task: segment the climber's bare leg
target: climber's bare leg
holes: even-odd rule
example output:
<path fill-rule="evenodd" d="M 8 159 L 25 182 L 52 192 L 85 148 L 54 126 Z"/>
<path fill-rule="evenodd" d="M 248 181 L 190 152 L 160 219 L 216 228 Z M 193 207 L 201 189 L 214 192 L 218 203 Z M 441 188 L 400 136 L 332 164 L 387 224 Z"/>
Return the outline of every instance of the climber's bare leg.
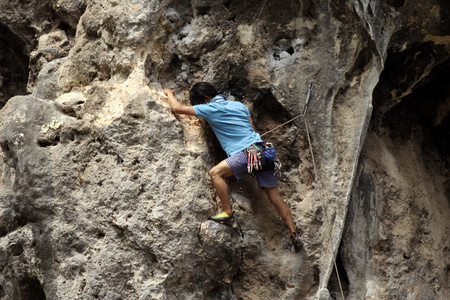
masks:
<path fill-rule="evenodd" d="M 224 179 L 227 177 L 234 175 L 230 167 L 227 162 L 223 160 L 209 171 L 210 176 L 217 193 L 222 204 L 223 209 L 228 215 L 232 215 L 232 211 L 229 194 L 229 189 L 227 184 Z"/>
<path fill-rule="evenodd" d="M 291 236 L 295 231 L 295 228 L 291 211 L 288 205 L 283 200 L 281 196 L 277 187 L 271 188 L 265 187 L 264 190 L 266 194 L 272 203 L 276 208 L 279 214 L 288 228 Z"/>

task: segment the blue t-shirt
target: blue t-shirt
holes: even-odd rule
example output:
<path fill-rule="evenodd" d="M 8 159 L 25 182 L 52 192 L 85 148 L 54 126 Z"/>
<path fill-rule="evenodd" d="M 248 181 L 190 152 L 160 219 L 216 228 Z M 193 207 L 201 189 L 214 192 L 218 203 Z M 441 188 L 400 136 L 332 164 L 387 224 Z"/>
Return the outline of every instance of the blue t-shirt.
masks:
<path fill-rule="evenodd" d="M 225 152 L 230 156 L 236 154 L 252 144 L 262 142 L 259 134 L 255 132 L 249 120 L 250 114 L 247 108 L 242 103 L 226 100 L 224 95 L 219 94 L 212 99 L 209 103 L 197 105 L 193 106 L 197 117 L 201 117 L 207 121 L 213 130 Z"/>

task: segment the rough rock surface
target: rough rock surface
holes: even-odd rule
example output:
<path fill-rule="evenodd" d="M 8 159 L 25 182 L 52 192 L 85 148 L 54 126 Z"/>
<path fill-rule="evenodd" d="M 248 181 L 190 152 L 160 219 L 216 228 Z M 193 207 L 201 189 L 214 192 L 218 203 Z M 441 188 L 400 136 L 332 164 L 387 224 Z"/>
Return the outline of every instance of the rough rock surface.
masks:
<path fill-rule="evenodd" d="M 347 299 L 446 299 L 450 297 L 449 104 L 449 5 L 443 0 L 421 1 L 370 0 L 348 1 L 214 1 L 210 0 L 44 1 L 2 1 L 0 13 L 0 97 L 0 299 L 326 299 L 342 297 L 335 271 Z M 306 248 L 298 254 L 290 250 L 287 229 L 253 178 L 228 181 L 240 230 L 207 221 L 207 216 L 220 210 L 207 170 L 225 156 L 207 125 L 195 117 L 173 116 L 164 98 L 161 86 L 173 88 L 180 100 L 186 101 L 188 88 L 197 81 L 209 81 L 234 101 L 241 101 L 248 107 L 261 134 L 303 112 L 309 85 L 314 85 L 306 116 L 264 137 L 275 144 L 284 168 L 279 190 L 290 207 Z"/>

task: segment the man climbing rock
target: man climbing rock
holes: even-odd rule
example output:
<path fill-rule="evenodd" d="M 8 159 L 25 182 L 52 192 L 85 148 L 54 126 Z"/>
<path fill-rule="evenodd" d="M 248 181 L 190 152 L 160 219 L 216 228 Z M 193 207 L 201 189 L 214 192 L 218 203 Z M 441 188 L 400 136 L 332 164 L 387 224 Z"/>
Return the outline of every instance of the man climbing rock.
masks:
<path fill-rule="evenodd" d="M 204 82 L 198 82 L 191 88 L 189 96 L 192 106 L 182 104 L 177 101 L 172 90 L 167 88 L 163 91 L 168 97 L 169 106 L 175 114 L 195 115 L 206 120 L 212 128 L 228 158 L 222 161 L 210 170 L 209 174 L 222 204 L 223 212 L 208 218 L 211 220 L 222 223 L 230 223 L 235 221 L 230 201 L 228 186 L 224 179 L 233 175 L 239 180 L 248 174 L 252 168 L 255 173 L 259 187 L 263 189 L 285 223 L 289 230 L 291 242 L 297 252 L 301 249 L 302 243 L 295 230 L 292 214 L 289 207 L 283 200 L 279 193 L 276 173 L 273 162 L 268 162 L 262 153 L 265 148 L 265 144 L 256 132 L 248 109 L 241 102 L 229 101 L 223 95 L 219 94 L 211 84 Z"/>

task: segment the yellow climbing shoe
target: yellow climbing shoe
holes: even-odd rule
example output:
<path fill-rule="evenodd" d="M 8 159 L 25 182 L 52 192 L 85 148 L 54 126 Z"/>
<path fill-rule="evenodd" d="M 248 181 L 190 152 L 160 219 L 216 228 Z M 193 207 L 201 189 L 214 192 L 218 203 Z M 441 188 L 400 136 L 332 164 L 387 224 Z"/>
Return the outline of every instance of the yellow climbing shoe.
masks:
<path fill-rule="evenodd" d="M 223 212 L 219 214 L 216 214 L 218 215 L 208 217 L 208 220 L 212 220 L 219 223 L 224 224 L 230 224 L 234 222 L 234 215 L 232 212 L 231 216 L 226 213 L 227 212 Z"/>

